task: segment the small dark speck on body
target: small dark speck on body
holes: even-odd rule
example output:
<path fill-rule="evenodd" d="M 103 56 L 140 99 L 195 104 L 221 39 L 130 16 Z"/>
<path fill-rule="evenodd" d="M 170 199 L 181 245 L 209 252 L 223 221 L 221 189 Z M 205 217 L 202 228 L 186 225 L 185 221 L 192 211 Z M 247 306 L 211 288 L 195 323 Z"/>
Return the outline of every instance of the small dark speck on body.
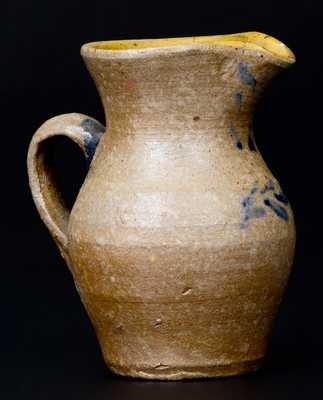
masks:
<path fill-rule="evenodd" d="M 233 126 L 231 126 L 230 129 L 230 134 L 235 140 L 235 144 L 236 148 L 238 148 L 240 150 L 244 149 L 243 148 L 243 146 L 240 140 L 240 136 L 239 135 Z"/>
<path fill-rule="evenodd" d="M 195 121 L 199 121 L 200 119 L 200 117 L 198 116 L 194 116 L 193 119 Z"/>

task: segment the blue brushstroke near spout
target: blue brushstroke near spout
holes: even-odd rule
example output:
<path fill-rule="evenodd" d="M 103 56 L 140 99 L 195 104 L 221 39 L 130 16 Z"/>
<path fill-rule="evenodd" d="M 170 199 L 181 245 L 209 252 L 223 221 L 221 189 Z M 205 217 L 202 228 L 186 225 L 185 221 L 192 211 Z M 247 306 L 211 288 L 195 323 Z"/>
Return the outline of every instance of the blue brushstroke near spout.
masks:
<path fill-rule="evenodd" d="M 241 204 L 243 211 L 242 220 L 240 226 L 241 230 L 247 227 L 249 219 L 250 220 L 256 218 L 261 218 L 265 216 L 266 212 L 264 208 L 263 207 L 259 207 L 254 205 L 255 201 L 256 201 L 255 196 L 258 190 L 257 182 L 256 181 L 250 191 L 250 194 L 243 198 Z"/>
<path fill-rule="evenodd" d="M 280 192 L 278 193 L 274 193 L 274 197 L 280 202 L 287 205 L 289 203 L 288 199 L 284 193 Z"/>
<path fill-rule="evenodd" d="M 238 66 L 239 75 L 242 82 L 249 86 L 250 86 L 254 91 L 257 83 L 257 82 L 255 78 L 250 72 L 247 65 L 241 62 L 240 62 Z"/>
<path fill-rule="evenodd" d="M 268 207 L 272 209 L 276 215 L 286 221 L 288 220 L 288 213 L 285 208 L 284 208 L 281 206 L 275 201 L 271 199 L 267 198 L 265 199 L 264 200 L 264 204 Z"/>
<path fill-rule="evenodd" d="M 237 107 L 240 112 L 241 110 L 243 98 L 243 93 L 241 92 L 236 92 L 235 95 L 235 102 Z"/>

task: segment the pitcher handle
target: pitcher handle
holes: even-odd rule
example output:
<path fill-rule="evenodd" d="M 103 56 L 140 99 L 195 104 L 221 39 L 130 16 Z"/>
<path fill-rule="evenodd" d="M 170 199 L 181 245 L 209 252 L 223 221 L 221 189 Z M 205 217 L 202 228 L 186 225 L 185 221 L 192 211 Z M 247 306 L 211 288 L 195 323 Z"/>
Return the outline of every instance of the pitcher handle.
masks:
<path fill-rule="evenodd" d="M 68 263 L 68 241 L 67 230 L 70 212 L 65 205 L 62 198 L 52 171 L 48 162 L 48 148 L 50 143 L 49 139 L 56 136 L 64 136 L 69 138 L 81 148 L 89 164 L 91 163 L 93 157 L 98 143 L 105 130 L 104 126 L 94 119 L 78 113 L 71 113 L 57 116 L 46 121 L 35 133 L 29 145 L 27 161 L 29 183 L 33 199 L 41 218 L 44 222 L 59 248 L 62 255 Z"/>

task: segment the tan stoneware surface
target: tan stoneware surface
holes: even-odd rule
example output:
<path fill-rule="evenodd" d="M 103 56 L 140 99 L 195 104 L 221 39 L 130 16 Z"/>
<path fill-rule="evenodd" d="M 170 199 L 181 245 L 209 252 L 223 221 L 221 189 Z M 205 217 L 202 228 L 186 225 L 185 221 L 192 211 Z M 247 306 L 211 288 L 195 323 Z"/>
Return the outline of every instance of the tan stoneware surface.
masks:
<path fill-rule="evenodd" d="M 263 362 L 272 323 L 287 282 L 294 254 L 295 236 L 293 214 L 288 201 L 261 156 L 254 141 L 252 126 L 253 110 L 266 85 L 281 71 L 295 62 L 294 54 L 279 41 L 267 35 L 253 32 L 224 36 L 91 43 L 82 46 L 81 53 L 100 94 L 106 115 L 107 129 L 90 117 L 75 113 L 58 116 L 47 121 L 36 132 L 29 147 L 28 168 L 31 189 L 36 206 L 68 265 L 83 303 L 93 324 L 107 365 L 117 374 L 150 379 L 176 379 L 235 375 L 258 369 Z M 71 212 L 64 206 L 48 161 L 51 137 L 64 134 L 80 146 L 90 165 L 87 176 Z"/>

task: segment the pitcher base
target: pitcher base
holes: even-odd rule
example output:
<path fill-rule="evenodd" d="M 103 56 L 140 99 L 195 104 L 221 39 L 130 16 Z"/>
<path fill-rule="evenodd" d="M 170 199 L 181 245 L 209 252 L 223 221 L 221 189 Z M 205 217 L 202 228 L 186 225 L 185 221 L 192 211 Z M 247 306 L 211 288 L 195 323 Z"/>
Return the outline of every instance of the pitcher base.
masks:
<path fill-rule="evenodd" d="M 139 366 L 131 367 L 116 365 L 109 365 L 109 368 L 115 373 L 119 375 L 150 380 L 171 380 L 215 378 L 231 376 L 243 374 L 255 371 L 262 367 L 264 361 L 264 357 L 254 360 L 249 360 L 237 363 L 208 366 L 182 366 L 176 367 L 164 365 L 161 364 L 155 367 L 146 368 L 148 367 L 139 368 Z"/>

